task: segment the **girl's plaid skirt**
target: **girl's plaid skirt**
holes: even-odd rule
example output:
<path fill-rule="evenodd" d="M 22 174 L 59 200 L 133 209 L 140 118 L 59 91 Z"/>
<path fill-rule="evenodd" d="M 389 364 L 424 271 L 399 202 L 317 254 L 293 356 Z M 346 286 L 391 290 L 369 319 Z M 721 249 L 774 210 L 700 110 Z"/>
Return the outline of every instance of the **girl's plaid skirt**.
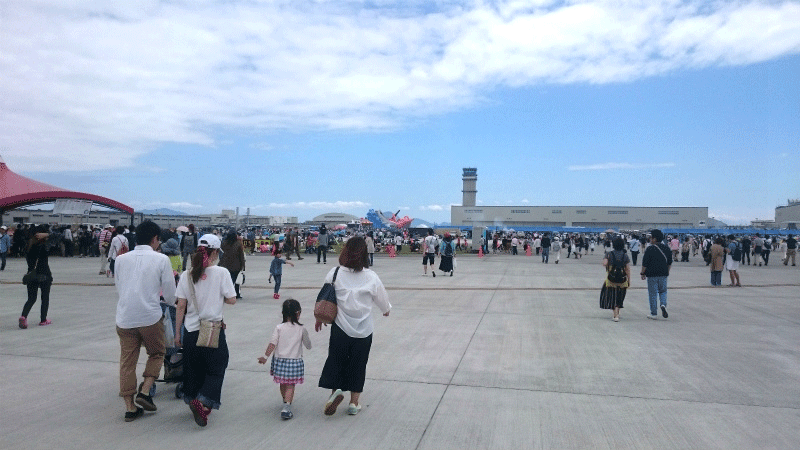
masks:
<path fill-rule="evenodd" d="M 304 380 L 304 363 L 302 359 L 297 359 L 279 358 L 273 357 L 272 359 L 270 373 L 272 375 L 275 382 L 281 384 L 302 384 Z"/>

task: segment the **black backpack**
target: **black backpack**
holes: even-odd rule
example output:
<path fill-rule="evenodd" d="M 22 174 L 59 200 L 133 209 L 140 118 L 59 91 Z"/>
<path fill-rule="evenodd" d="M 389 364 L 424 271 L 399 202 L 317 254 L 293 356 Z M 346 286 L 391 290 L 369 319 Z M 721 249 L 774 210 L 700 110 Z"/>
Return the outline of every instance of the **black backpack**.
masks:
<path fill-rule="evenodd" d="M 611 283 L 624 283 L 627 281 L 627 277 L 625 273 L 624 257 L 622 261 L 617 261 L 614 251 L 609 252 L 610 256 L 610 265 L 607 277 Z"/>
<path fill-rule="evenodd" d="M 452 241 L 445 241 L 444 246 L 444 256 L 448 256 L 448 257 L 453 255 Z"/>
<path fill-rule="evenodd" d="M 736 243 L 736 245 L 735 249 L 732 253 L 732 259 L 737 262 L 741 261 L 742 255 L 742 251 L 739 243 Z"/>

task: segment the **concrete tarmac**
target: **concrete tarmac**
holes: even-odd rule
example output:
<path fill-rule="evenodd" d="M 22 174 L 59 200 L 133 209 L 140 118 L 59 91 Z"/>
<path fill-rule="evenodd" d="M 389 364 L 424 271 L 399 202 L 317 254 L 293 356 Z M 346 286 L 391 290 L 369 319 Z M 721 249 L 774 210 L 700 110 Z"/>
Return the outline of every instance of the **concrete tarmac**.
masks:
<path fill-rule="evenodd" d="M 98 258 L 50 258 L 55 280 L 50 299 L 50 326 L 39 327 L 39 301 L 31 311 L 27 331 L 16 326 L 27 290 L 19 281 L 26 270 L 22 259 L 10 259 L 0 278 L 0 449 L 234 448 L 239 449 L 689 449 L 791 449 L 800 447 L 800 271 L 774 258 L 770 267 L 741 267 L 742 288 L 709 286 L 709 270 L 700 258 L 674 265 L 669 281 L 669 319 L 649 320 L 646 284 L 635 275 L 618 324 L 612 321 L 610 312 L 597 307 L 604 272 L 598 252 L 578 260 L 562 258 L 559 264 L 542 264 L 537 256 L 460 255 L 454 276 L 422 276 L 421 256 L 376 257 L 374 269 L 387 287 L 393 307 L 390 317 L 377 316 L 360 415 L 346 415 L 347 397 L 334 416 L 324 417 L 322 409 L 329 392 L 316 386 L 327 353 L 328 329 L 314 333 L 313 303 L 326 272 L 335 266 L 337 255 L 330 255 L 326 266 L 308 254 L 293 267 L 285 266 L 280 300 L 274 300 L 267 278 L 270 256 L 249 256 L 242 301 L 225 309 L 230 357 L 219 411 L 212 412 L 206 429 L 195 425 L 188 407 L 174 396 L 174 385 L 159 383 L 155 401 L 159 410 L 130 423 L 123 422 L 124 404 L 118 394 L 119 343 L 115 331 L 116 292 L 111 279 L 98 275 Z M 256 364 L 281 316 L 279 303 L 293 296 L 305 308 L 301 320 L 309 330 L 314 348 L 305 351 L 306 383 L 297 387 L 292 420 L 280 420 L 281 397 L 267 366 Z M 139 377 L 146 357 L 142 350 Z"/>

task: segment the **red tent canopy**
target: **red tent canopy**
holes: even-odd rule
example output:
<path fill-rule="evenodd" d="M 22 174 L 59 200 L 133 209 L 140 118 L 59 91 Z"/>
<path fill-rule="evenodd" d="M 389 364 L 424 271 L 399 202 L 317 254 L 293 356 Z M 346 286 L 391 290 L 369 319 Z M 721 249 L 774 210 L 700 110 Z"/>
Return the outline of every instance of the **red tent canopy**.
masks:
<path fill-rule="evenodd" d="M 101 205 L 131 214 L 135 211 L 129 206 L 108 198 L 92 194 L 71 191 L 36 181 L 12 172 L 0 157 L 0 211 L 13 209 L 28 205 L 52 202 L 58 199 L 73 199 L 88 200 Z"/>

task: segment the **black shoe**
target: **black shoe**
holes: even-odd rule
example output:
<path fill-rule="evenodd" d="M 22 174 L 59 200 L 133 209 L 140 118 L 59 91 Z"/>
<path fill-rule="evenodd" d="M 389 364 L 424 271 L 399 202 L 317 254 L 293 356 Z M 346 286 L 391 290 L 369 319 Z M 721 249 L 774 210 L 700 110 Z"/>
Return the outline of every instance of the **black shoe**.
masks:
<path fill-rule="evenodd" d="M 136 411 L 134 412 L 128 412 L 126 411 L 124 418 L 125 422 L 131 422 L 142 416 L 144 411 L 142 408 L 137 407 Z"/>
<path fill-rule="evenodd" d="M 667 319 L 669 315 L 668 314 L 665 306 L 663 305 L 661 305 L 661 309 L 663 318 Z"/>
<path fill-rule="evenodd" d="M 453 271 L 450 272 L 450 277 L 454 276 L 453 275 Z"/>
<path fill-rule="evenodd" d="M 136 395 L 135 399 L 135 403 L 143 408 L 148 411 L 156 411 L 157 409 L 156 405 L 154 404 L 151 396 L 143 394 L 141 392 Z"/>
<path fill-rule="evenodd" d="M 435 273 L 436 272 L 432 271 L 432 276 L 435 277 L 436 277 Z"/>

